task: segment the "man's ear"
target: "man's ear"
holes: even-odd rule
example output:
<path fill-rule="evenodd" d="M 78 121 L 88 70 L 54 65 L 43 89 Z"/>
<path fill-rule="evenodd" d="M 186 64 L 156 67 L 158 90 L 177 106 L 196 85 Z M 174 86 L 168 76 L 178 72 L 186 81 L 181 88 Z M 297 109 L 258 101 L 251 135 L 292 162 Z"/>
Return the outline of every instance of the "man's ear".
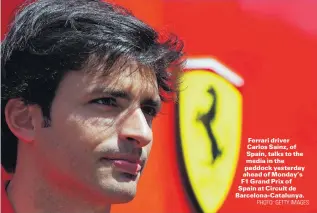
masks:
<path fill-rule="evenodd" d="M 5 116 L 6 122 L 8 126 L 11 131 L 20 141 L 28 143 L 34 141 L 34 131 L 36 123 L 36 115 L 34 109 L 35 106 L 28 105 L 24 103 L 21 99 L 10 99 L 7 103 L 5 107 Z"/>

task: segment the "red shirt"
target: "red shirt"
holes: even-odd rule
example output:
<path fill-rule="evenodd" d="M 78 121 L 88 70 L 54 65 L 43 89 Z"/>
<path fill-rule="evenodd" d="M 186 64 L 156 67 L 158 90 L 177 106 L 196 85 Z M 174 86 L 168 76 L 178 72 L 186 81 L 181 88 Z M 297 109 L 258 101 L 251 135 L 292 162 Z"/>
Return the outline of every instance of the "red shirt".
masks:
<path fill-rule="evenodd" d="M 7 181 L 11 178 L 9 176 L 3 168 L 2 166 L 1 169 L 1 213 L 14 213 L 13 207 L 12 206 L 7 196 L 6 189 L 6 185 Z"/>

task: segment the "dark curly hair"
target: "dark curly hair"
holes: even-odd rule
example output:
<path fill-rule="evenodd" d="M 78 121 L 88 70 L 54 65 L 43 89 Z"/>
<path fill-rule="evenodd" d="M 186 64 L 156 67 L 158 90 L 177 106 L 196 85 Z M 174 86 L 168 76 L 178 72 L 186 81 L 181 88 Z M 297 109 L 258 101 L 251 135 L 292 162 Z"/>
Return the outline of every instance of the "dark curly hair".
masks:
<path fill-rule="evenodd" d="M 164 102 L 164 94 L 170 94 L 176 91 L 171 81 L 172 77 L 169 69 L 176 69 L 182 65 L 183 44 L 174 34 L 162 39 L 156 31 L 146 24 L 138 19 L 129 11 L 119 6 L 97 0 L 40 0 L 26 4 L 17 14 L 12 22 L 8 33 L 3 41 L 1 50 L 2 98 L 1 108 L 2 112 L 2 152 L 2 164 L 8 172 L 14 172 L 16 164 L 17 152 L 17 139 L 8 128 L 5 120 L 4 109 L 9 99 L 19 98 L 26 104 L 38 104 L 42 109 L 44 117 L 50 118 L 50 108 L 57 88 L 65 73 L 71 70 L 80 70 L 84 68 L 90 63 L 104 63 L 104 71 L 109 70 L 120 60 L 125 57 L 127 61 L 132 59 L 140 64 L 149 68 L 155 73 L 161 96 Z"/>

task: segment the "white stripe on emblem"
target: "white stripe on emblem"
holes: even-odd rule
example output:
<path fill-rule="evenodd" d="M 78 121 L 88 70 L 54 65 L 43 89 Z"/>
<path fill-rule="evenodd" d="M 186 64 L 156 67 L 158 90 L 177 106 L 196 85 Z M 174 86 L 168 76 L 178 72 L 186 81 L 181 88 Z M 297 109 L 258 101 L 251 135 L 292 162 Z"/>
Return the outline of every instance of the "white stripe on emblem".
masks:
<path fill-rule="evenodd" d="M 230 69 L 215 59 L 211 58 L 188 58 L 186 62 L 185 69 L 210 69 L 224 78 L 237 87 L 240 87 L 244 85 L 244 80 L 238 75 Z"/>

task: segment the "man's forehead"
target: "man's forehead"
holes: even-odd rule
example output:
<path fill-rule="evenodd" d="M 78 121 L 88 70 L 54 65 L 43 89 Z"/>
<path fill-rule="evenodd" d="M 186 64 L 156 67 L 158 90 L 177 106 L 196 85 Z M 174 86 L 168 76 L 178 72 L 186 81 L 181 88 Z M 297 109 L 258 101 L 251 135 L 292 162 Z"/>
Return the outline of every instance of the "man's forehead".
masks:
<path fill-rule="evenodd" d="M 101 76 L 97 78 L 86 78 L 84 82 L 86 88 L 85 92 L 92 95 L 113 94 L 117 94 L 117 96 L 127 96 L 131 99 L 138 96 L 143 96 L 139 98 L 144 98 L 159 99 L 159 92 L 157 83 L 156 79 L 150 78 L 150 76 L 146 77 L 136 73 L 132 73 L 131 75 L 127 75 L 127 73 L 122 73 L 122 75 L 114 76 Z"/>
<path fill-rule="evenodd" d="M 135 77 L 142 76 L 140 77 L 145 77 L 148 79 L 156 79 L 156 75 L 155 71 L 151 68 L 147 66 L 140 63 L 133 59 L 125 57 L 121 57 L 110 67 L 102 61 L 106 61 L 106 59 L 103 60 L 99 58 L 99 60 L 90 60 L 88 60 L 92 62 L 86 64 L 86 65 L 83 69 L 85 73 L 89 73 L 93 76 L 107 76 L 111 77 L 122 76 L 127 76 L 134 75 Z M 92 55 L 91 57 L 92 59 L 96 59 L 96 56 Z"/>
<path fill-rule="evenodd" d="M 136 81 L 145 83 L 146 82 L 156 83 L 157 78 L 156 74 L 153 69 L 140 64 L 134 61 L 130 61 L 122 59 L 115 63 L 111 68 L 107 69 L 104 68 L 105 65 L 100 64 L 99 66 L 88 66 L 83 69 L 86 76 L 86 80 L 91 81 L 99 82 L 117 83 L 131 81 Z"/>

